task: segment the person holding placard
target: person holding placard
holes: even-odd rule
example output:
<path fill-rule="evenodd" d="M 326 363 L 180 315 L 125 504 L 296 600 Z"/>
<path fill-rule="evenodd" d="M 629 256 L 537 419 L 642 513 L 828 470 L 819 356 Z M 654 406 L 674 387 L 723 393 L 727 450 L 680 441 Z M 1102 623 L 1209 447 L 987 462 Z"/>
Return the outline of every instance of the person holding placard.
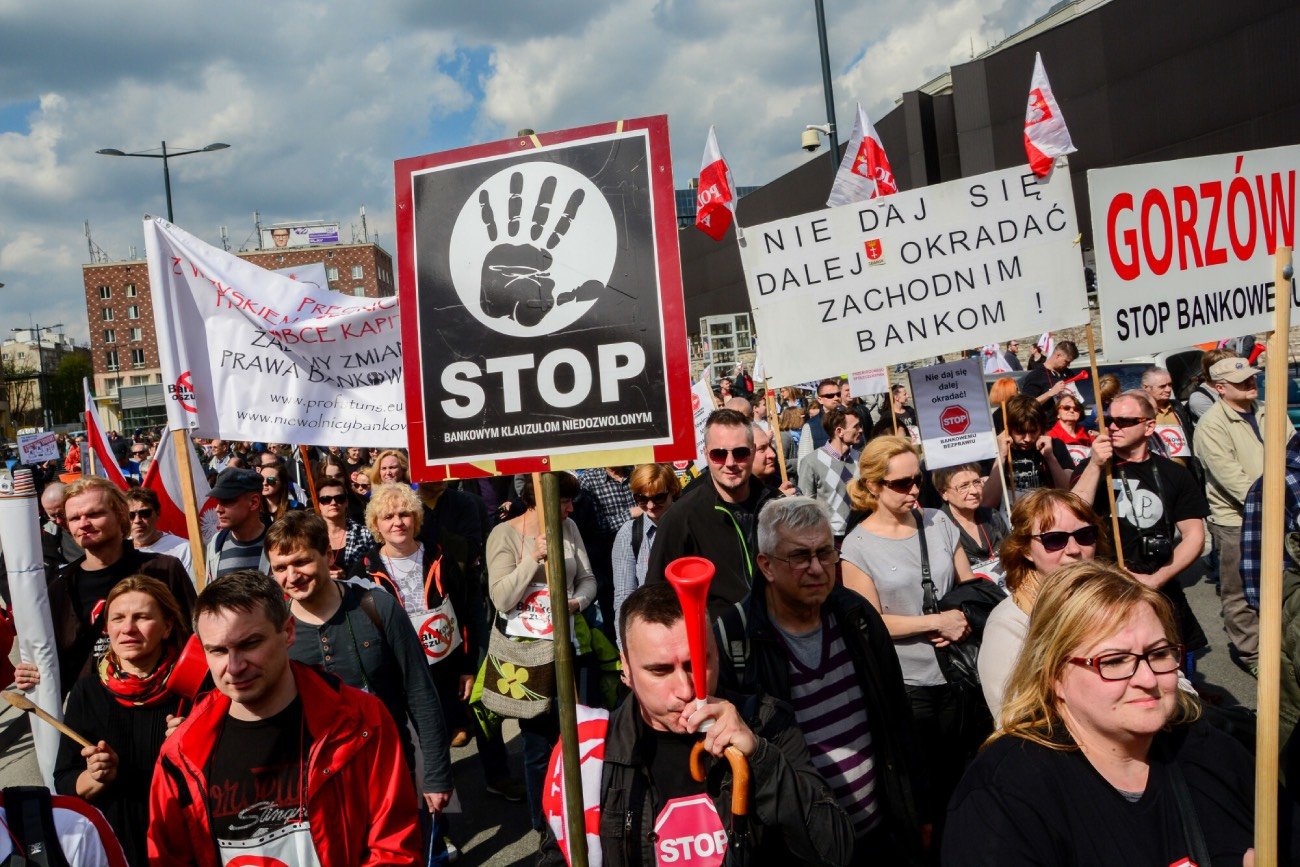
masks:
<path fill-rule="evenodd" d="M 1194 424 L 1190 413 L 1185 405 L 1174 398 L 1171 375 L 1167 369 L 1154 365 L 1143 372 L 1142 387 L 1156 406 L 1155 431 L 1162 453 L 1190 469 L 1194 466 L 1192 439 Z"/>
<path fill-rule="evenodd" d="M 1006 403 L 1005 430 L 997 437 L 1002 456 L 1002 463 L 1017 497 L 1029 491 L 1044 487 L 1068 489 L 1074 461 L 1064 443 L 1046 435 L 1047 425 L 1046 413 L 1041 403 L 1029 395 L 1019 394 L 1011 397 Z"/>

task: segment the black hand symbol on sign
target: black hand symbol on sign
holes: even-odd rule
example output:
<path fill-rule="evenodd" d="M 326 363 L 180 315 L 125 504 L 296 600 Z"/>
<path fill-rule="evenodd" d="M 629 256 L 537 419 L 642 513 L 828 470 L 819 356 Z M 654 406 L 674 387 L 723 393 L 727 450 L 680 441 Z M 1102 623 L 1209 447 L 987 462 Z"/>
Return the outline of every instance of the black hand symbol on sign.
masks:
<path fill-rule="evenodd" d="M 529 237 L 533 243 L 515 243 L 504 241 L 493 247 L 484 259 L 481 275 L 480 303 L 485 315 L 494 318 L 506 317 L 524 326 L 535 326 L 556 305 L 596 299 L 605 287 L 601 281 L 591 280 L 573 289 L 555 294 L 555 283 L 550 270 L 554 258 L 552 252 L 563 240 L 577 217 L 585 195 L 582 189 L 574 190 L 543 247 L 537 245 L 545 230 L 557 184 L 556 177 L 547 177 L 542 183 L 532 215 Z M 510 176 L 506 231 L 508 238 L 513 239 L 520 235 L 524 180 L 521 171 Z M 499 233 L 488 191 L 480 190 L 479 197 L 481 216 L 489 241 L 496 241 Z"/>

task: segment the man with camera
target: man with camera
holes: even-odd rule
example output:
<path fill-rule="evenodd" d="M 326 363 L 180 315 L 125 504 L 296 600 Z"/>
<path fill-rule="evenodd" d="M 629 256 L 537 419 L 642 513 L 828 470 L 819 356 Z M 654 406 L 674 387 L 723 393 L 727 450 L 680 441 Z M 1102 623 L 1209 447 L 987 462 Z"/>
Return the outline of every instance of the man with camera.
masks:
<path fill-rule="evenodd" d="M 1092 455 L 1077 469 L 1071 490 L 1108 521 L 1111 507 L 1103 483 L 1106 467 L 1110 467 L 1120 530 L 1117 544 L 1122 550 L 1126 569 L 1139 581 L 1161 591 L 1173 603 L 1184 645 L 1192 652 L 1209 644 L 1187 601 L 1178 577 L 1201 556 L 1209 508 L 1203 490 L 1188 470 L 1171 459 L 1152 453 L 1147 442 L 1154 430 L 1156 410 L 1152 399 L 1142 390 L 1130 390 L 1114 398 L 1106 415 L 1107 429 L 1093 441 Z"/>

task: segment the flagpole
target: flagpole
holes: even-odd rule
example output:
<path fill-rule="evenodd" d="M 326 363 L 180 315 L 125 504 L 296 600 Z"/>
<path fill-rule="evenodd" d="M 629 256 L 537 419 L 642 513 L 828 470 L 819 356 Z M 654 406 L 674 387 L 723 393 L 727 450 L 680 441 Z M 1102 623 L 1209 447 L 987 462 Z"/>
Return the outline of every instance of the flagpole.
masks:
<path fill-rule="evenodd" d="M 767 408 L 769 426 L 774 434 L 775 447 L 782 486 L 788 482 L 788 474 L 784 448 L 781 442 L 780 435 L 779 417 L 777 413 L 777 406 L 769 379 L 765 379 L 765 401 Z"/>
<path fill-rule="evenodd" d="M 1258 714 L 1256 749 L 1255 819 L 1255 853 L 1258 864 L 1278 864 L 1278 813 L 1279 735 L 1282 625 L 1283 519 L 1285 496 L 1285 453 L 1288 445 L 1286 404 L 1291 285 L 1293 275 L 1291 249 L 1279 246 L 1275 254 L 1275 286 L 1280 303 L 1276 304 L 1274 329 L 1269 341 L 1265 379 L 1264 461 L 1262 494 L 1263 534 L 1260 572 Z"/>
<path fill-rule="evenodd" d="M 1110 509 L 1113 541 L 1117 564 L 1121 570 L 1126 569 L 1122 547 L 1113 478 L 1112 460 L 1105 468 L 1105 485 Z M 1096 359 L 1095 340 L 1090 320 L 1086 329 L 1087 342 L 1089 349 L 1089 360 L 1096 404 L 1096 409 L 1100 432 L 1107 432 L 1108 429 L 1100 399 L 1100 384 Z"/>
<path fill-rule="evenodd" d="M 1007 509 L 1008 525 L 1012 523 L 1010 517 L 1011 508 L 1014 504 L 1015 494 L 1014 480 L 1007 477 L 1007 471 L 1002 461 L 1000 444 L 997 450 L 997 462 L 1000 478 L 1003 484 L 1004 500 Z M 1008 442 L 1008 449 L 1010 449 L 1010 436 L 1008 427 L 1006 401 L 1000 403 L 1001 418 L 1003 425 L 1003 431 L 1007 434 Z"/>
<path fill-rule="evenodd" d="M 193 576 L 197 590 L 201 591 L 205 586 L 206 572 L 204 557 L 204 546 L 198 518 L 198 505 L 193 483 L 193 471 L 191 461 L 191 448 L 187 430 L 172 430 L 172 434 L 179 478 L 178 481 L 181 493 L 193 565 Z"/>
<path fill-rule="evenodd" d="M 311 465 L 309 460 L 307 446 L 300 444 L 299 449 L 303 466 L 306 470 L 306 480 L 309 494 L 312 504 L 314 510 L 318 510 L 319 505 L 315 480 Z"/>

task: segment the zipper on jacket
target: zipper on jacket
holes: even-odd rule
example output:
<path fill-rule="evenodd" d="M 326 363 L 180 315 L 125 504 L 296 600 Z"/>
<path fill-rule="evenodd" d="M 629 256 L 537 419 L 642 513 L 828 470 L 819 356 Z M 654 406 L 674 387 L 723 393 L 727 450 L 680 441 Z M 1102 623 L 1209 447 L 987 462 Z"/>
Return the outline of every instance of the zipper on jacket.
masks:
<path fill-rule="evenodd" d="M 742 549 L 746 575 L 752 587 L 753 582 L 752 564 L 746 539 L 733 514 L 725 506 L 715 505 L 714 509 L 724 514 L 732 524 L 739 539 Z"/>

